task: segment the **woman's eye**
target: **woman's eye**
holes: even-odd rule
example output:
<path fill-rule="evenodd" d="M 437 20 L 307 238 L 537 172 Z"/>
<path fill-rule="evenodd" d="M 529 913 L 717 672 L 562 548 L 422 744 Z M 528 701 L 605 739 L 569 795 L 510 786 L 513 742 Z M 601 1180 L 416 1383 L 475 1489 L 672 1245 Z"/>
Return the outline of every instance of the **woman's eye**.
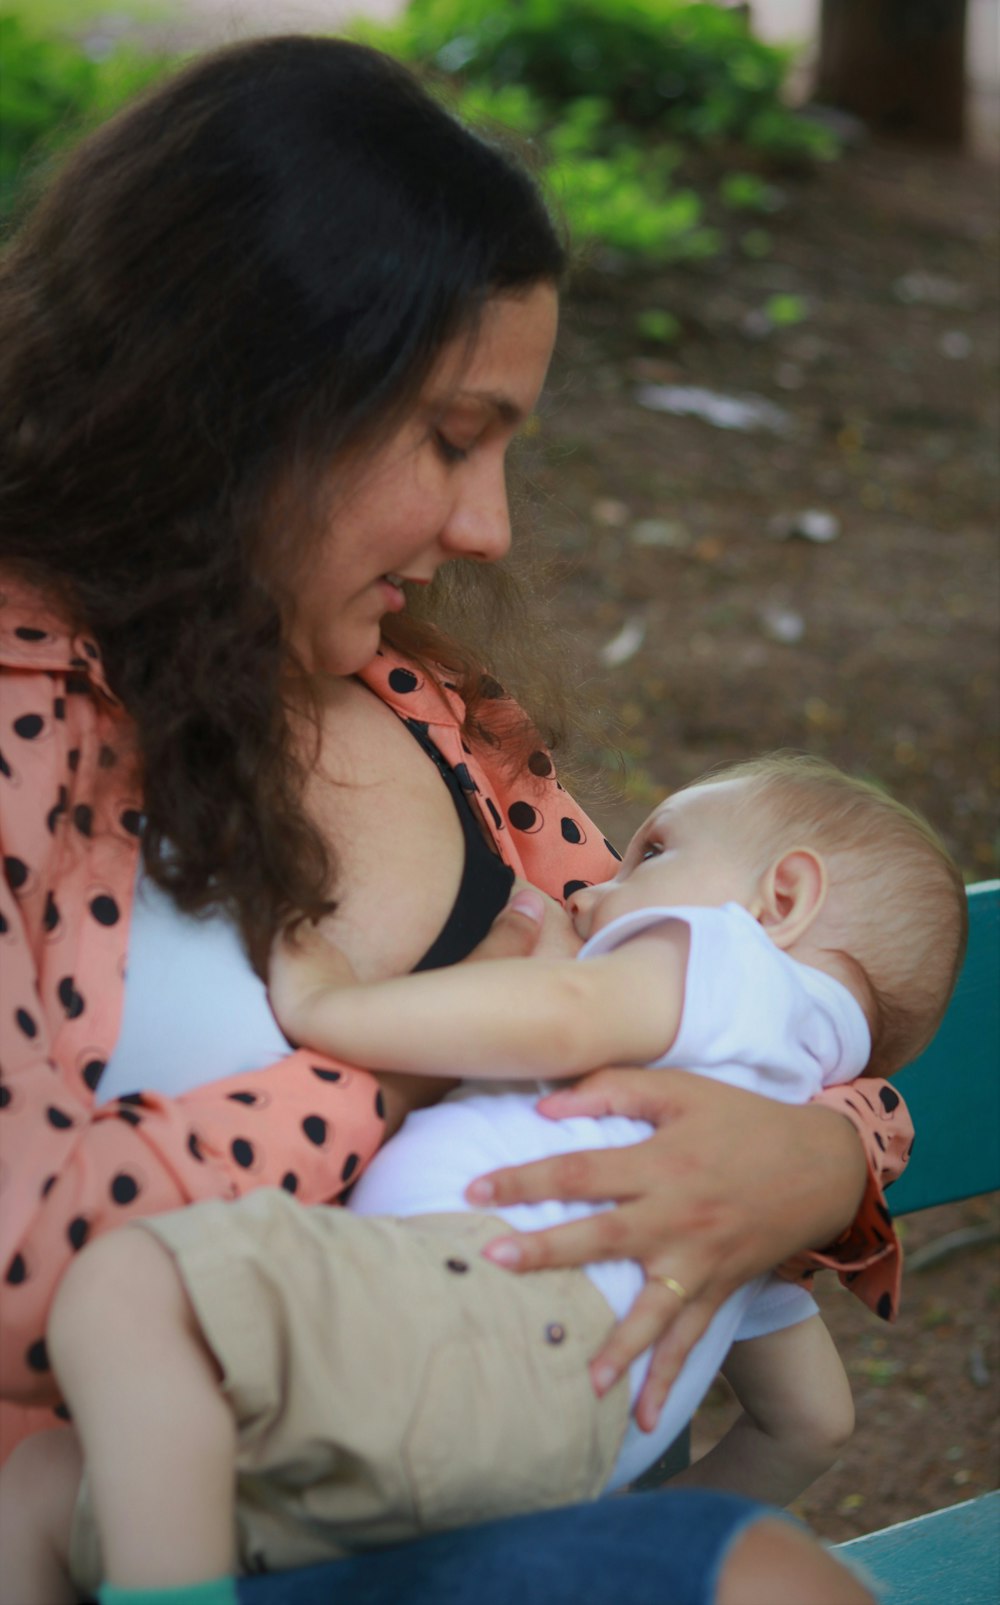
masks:
<path fill-rule="evenodd" d="M 640 861 L 643 862 L 661 855 L 663 850 L 661 844 L 649 843 L 643 847 L 641 854 Z"/>
<path fill-rule="evenodd" d="M 435 434 L 435 442 L 440 455 L 448 464 L 456 464 L 466 461 L 469 451 L 456 445 L 439 429 Z"/>

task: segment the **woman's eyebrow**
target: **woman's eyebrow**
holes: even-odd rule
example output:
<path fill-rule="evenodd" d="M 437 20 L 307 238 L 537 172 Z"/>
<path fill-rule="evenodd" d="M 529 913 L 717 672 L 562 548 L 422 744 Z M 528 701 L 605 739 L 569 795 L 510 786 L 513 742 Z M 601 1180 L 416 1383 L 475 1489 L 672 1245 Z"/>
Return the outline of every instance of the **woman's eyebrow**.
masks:
<path fill-rule="evenodd" d="M 471 403 L 485 407 L 498 415 L 503 422 L 515 425 L 523 421 L 526 414 L 516 403 L 503 393 L 487 391 L 460 390 L 455 392 L 452 400 L 453 404 Z"/>

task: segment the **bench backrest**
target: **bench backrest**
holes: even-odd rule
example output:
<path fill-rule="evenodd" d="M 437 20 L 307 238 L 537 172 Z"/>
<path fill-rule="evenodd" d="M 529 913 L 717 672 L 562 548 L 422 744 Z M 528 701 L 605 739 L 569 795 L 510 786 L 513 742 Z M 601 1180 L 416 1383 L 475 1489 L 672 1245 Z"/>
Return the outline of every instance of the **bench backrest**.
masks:
<path fill-rule="evenodd" d="M 1000 1188 L 1000 880 L 969 887 L 970 938 L 967 956 L 954 997 L 937 1036 L 925 1052 L 892 1080 L 909 1105 L 917 1133 L 913 1156 L 902 1178 L 892 1188 L 887 1198 L 894 1214 L 917 1210 Z"/>

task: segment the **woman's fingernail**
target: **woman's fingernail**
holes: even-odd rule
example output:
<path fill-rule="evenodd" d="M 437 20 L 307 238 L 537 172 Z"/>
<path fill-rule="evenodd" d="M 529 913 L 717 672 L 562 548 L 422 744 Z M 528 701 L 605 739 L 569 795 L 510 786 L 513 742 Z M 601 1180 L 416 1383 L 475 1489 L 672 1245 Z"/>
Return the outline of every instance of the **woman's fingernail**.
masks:
<path fill-rule="evenodd" d="M 512 897 L 508 905 L 511 910 L 518 912 L 535 921 L 540 923 L 544 916 L 544 902 L 540 895 L 529 890 L 520 890 Z"/>
<path fill-rule="evenodd" d="M 487 1178 L 481 1178 L 471 1182 L 466 1189 L 465 1196 L 471 1203 L 480 1204 L 488 1204 L 493 1202 L 495 1195 L 495 1190 L 492 1181 Z"/>
<path fill-rule="evenodd" d="M 615 1368 L 608 1364 L 601 1364 L 590 1367 L 590 1373 L 593 1386 L 598 1397 L 602 1397 L 614 1384 L 617 1379 Z"/>
<path fill-rule="evenodd" d="M 516 1268 L 522 1261 L 522 1252 L 520 1246 L 512 1239 L 502 1239 L 488 1245 L 482 1251 L 483 1255 L 493 1263 L 505 1268 Z"/>

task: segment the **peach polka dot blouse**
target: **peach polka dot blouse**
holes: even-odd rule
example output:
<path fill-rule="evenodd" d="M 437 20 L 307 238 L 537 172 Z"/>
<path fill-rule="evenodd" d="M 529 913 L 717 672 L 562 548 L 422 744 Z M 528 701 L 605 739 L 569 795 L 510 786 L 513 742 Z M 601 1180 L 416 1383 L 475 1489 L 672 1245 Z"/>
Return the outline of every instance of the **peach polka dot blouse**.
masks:
<path fill-rule="evenodd" d="M 29 1405 L 58 1402 L 45 1347 L 45 1322 L 53 1292 L 69 1260 L 91 1237 L 133 1219 L 208 1198 L 236 1198 L 257 1186 L 282 1186 L 307 1203 L 333 1201 L 379 1147 L 383 1124 L 377 1084 L 369 1073 L 302 1049 L 266 1069 L 206 1084 L 174 1099 L 143 1092 L 95 1106 L 94 1093 L 120 1030 L 130 910 L 143 819 L 130 719 L 108 688 L 95 642 L 77 635 L 28 588 L 0 578 L 0 963 L 0 1278 L 0 1396 Z M 617 854 L 559 784 L 547 752 L 534 752 L 523 772 L 509 774 L 486 745 L 471 751 L 462 738 L 463 705 L 454 687 L 437 684 L 386 648 L 361 678 L 402 717 L 419 720 L 476 803 L 506 864 L 557 899 L 614 873 Z M 869 1189 L 854 1226 L 828 1254 L 804 1257 L 794 1274 L 809 1276 L 816 1264 L 830 1264 L 881 1315 L 892 1316 L 898 1290 L 899 1252 L 880 1188 L 902 1170 L 913 1135 L 905 1108 L 888 1084 L 867 1080 L 821 1094 L 858 1127 L 869 1161 Z"/>

